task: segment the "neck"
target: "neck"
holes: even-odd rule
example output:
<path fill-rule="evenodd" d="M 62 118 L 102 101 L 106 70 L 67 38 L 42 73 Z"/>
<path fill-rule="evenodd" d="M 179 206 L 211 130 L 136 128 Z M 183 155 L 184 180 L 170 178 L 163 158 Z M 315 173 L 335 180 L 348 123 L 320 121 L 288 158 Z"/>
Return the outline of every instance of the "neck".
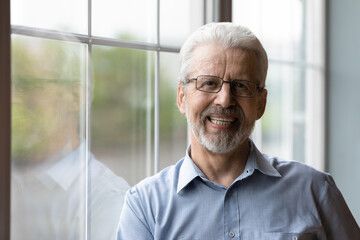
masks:
<path fill-rule="evenodd" d="M 54 162 L 58 161 L 79 147 L 80 143 L 79 136 L 78 136 L 76 123 L 75 121 L 73 122 L 69 121 L 66 126 L 62 127 L 64 128 L 59 128 L 59 129 L 52 137 L 57 141 L 53 141 L 49 140 L 47 145 L 46 152 L 42 152 L 40 157 L 42 157 L 38 159 L 42 162 L 45 158 L 46 159 L 50 160 L 50 162 Z"/>
<path fill-rule="evenodd" d="M 219 154 L 211 152 L 198 143 L 196 139 L 192 135 L 191 142 L 191 157 L 194 162 L 201 170 L 209 180 L 220 184 L 228 188 L 234 181 L 244 171 L 247 160 L 249 155 L 250 149 L 249 143 L 247 139 L 240 143 L 239 146 L 232 151 L 223 154 Z"/>

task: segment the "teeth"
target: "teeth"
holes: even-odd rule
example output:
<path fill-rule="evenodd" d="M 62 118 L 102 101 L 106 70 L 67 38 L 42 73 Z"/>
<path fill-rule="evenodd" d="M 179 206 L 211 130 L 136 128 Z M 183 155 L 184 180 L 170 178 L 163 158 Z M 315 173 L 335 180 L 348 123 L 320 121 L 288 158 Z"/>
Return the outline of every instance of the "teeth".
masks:
<path fill-rule="evenodd" d="M 236 120 L 233 118 L 219 118 L 211 117 L 209 118 L 212 123 L 219 125 L 229 125 Z"/>

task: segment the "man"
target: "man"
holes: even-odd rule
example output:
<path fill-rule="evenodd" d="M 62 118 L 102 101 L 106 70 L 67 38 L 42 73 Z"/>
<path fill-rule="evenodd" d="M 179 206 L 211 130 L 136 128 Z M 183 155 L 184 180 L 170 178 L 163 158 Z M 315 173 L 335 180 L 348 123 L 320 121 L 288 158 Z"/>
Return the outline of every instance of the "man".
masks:
<path fill-rule="evenodd" d="M 186 115 L 191 131 L 191 145 L 186 152 L 186 156 L 175 165 L 165 169 L 156 175 L 141 182 L 130 190 L 127 194 L 120 219 L 118 239 L 155 239 L 159 240 L 182 239 L 244 239 L 248 240 L 261 239 L 343 239 L 360 239 L 360 230 L 330 175 L 315 170 L 301 163 L 291 162 L 260 153 L 249 137 L 256 121 L 262 117 L 266 106 L 267 90 L 264 88 L 268 63 L 266 53 L 258 39 L 246 28 L 229 23 L 212 23 L 202 27 L 187 40 L 181 50 L 181 79 L 178 87 L 177 104 L 181 113 Z"/>

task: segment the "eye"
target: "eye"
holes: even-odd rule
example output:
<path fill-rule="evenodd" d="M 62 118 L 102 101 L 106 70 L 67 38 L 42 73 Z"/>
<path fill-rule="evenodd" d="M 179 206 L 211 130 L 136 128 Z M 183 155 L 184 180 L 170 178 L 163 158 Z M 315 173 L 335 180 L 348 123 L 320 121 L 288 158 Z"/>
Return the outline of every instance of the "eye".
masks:
<path fill-rule="evenodd" d="M 204 85 L 209 86 L 213 86 L 217 84 L 215 81 L 211 80 L 207 80 L 204 84 Z"/>
<path fill-rule="evenodd" d="M 236 80 L 232 82 L 233 89 L 234 88 L 238 90 L 246 90 L 250 89 L 250 87 L 249 83 L 248 83 L 244 81 L 238 80 Z"/>
<path fill-rule="evenodd" d="M 221 79 L 209 76 L 202 76 L 198 78 L 197 86 L 200 90 L 209 91 L 217 91 L 217 90 L 221 84 Z"/>
<path fill-rule="evenodd" d="M 232 82 L 232 88 L 238 93 L 235 93 L 241 95 L 245 93 L 250 93 L 254 91 L 254 87 L 257 87 L 253 83 L 241 80 L 236 80 Z"/>
<path fill-rule="evenodd" d="M 240 82 L 235 82 L 233 85 L 234 87 L 239 88 L 246 88 L 246 85 Z"/>

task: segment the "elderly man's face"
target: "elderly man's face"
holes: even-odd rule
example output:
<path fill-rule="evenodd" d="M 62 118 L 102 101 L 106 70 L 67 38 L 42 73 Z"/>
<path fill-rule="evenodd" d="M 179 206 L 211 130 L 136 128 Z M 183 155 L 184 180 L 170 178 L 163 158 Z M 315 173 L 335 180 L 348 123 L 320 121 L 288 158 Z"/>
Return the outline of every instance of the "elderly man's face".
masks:
<path fill-rule="evenodd" d="M 216 153 L 226 153 L 233 150 L 245 141 L 249 137 L 254 126 L 255 121 L 263 115 L 266 103 L 266 90 L 257 91 L 253 98 L 234 97 L 231 93 L 230 84 L 224 83 L 219 93 L 208 93 L 197 90 L 195 84 L 194 80 L 187 85 L 185 93 L 179 85 L 178 92 L 178 106 L 181 112 L 186 115 L 187 119 L 192 131 L 191 141 L 196 141 L 209 150 Z M 251 81 L 257 84 L 259 81 L 259 67 L 257 59 L 253 52 L 240 49 L 224 49 L 220 44 L 208 44 L 197 47 L 193 52 L 193 68 L 189 78 L 195 78 L 200 75 L 210 75 L 220 77 L 226 81 L 230 81 L 236 79 Z"/>

